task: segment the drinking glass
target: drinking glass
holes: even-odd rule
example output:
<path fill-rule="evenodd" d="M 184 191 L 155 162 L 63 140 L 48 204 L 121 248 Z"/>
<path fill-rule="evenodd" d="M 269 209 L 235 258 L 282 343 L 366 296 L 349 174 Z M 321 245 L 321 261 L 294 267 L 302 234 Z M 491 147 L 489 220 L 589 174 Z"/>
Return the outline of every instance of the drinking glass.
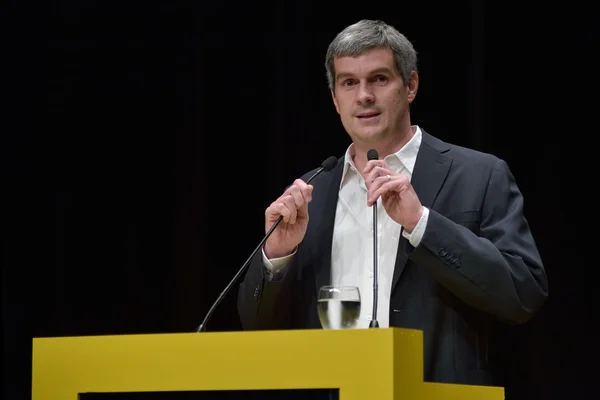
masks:
<path fill-rule="evenodd" d="M 325 329 L 347 329 L 354 328 L 357 324 L 360 315 L 361 307 L 361 301 L 359 288 L 354 286 L 322 286 L 319 291 L 317 304 L 319 319 L 322 327 Z"/>

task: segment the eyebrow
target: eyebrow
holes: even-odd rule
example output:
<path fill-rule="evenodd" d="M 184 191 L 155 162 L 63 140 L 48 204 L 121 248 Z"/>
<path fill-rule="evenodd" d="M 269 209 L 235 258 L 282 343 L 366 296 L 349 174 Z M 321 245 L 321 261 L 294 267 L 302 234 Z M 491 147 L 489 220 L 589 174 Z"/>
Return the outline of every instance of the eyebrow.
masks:
<path fill-rule="evenodd" d="M 382 67 L 374 70 L 369 73 L 369 75 L 374 75 L 380 73 L 385 73 L 390 75 L 394 75 L 394 71 L 387 67 Z M 342 73 L 336 75 L 336 81 L 344 78 L 353 76 L 353 73 L 343 72 Z"/>

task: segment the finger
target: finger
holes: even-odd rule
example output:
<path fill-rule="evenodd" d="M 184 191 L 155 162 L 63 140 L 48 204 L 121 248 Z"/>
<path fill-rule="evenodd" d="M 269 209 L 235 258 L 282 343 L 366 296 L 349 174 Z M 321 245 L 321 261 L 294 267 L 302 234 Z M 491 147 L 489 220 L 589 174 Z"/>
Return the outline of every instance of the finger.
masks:
<path fill-rule="evenodd" d="M 289 192 L 293 199 L 297 208 L 302 206 L 305 202 L 305 200 L 301 190 L 298 186 L 294 185 L 295 186 L 290 187 Z"/>
<path fill-rule="evenodd" d="M 372 186 L 369 191 L 368 196 L 368 204 L 371 205 L 381 196 L 392 191 L 397 191 L 399 187 L 405 186 L 409 184 L 409 180 L 405 176 L 397 174 L 395 175 L 386 174 L 376 178 Z"/>
<path fill-rule="evenodd" d="M 368 207 L 375 203 L 381 194 L 381 189 L 385 184 L 389 183 L 387 176 L 381 176 L 376 178 L 372 183 L 368 191 L 367 199 Z"/>
<path fill-rule="evenodd" d="M 377 179 L 378 177 L 390 175 L 394 174 L 394 173 L 391 169 L 383 167 L 377 166 L 375 166 L 367 176 L 366 179 L 366 184 L 368 189 L 370 189 L 373 184 Z"/>
<path fill-rule="evenodd" d="M 380 166 L 382 161 L 380 160 L 369 160 L 365 166 L 364 170 L 363 171 L 364 174 L 369 174 L 375 167 Z"/>
<path fill-rule="evenodd" d="M 367 186 L 368 190 L 367 197 L 367 202 L 369 206 L 376 202 L 377 198 L 373 198 L 372 196 L 381 186 L 387 182 L 387 177 L 377 177 L 368 185 Z"/>
<path fill-rule="evenodd" d="M 297 214 L 296 218 L 307 218 L 308 216 L 308 203 L 305 203 L 305 204 L 298 208 L 297 210 Z"/>
<path fill-rule="evenodd" d="M 292 185 L 288 187 L 288 188 L 284 193 L 282 197 L 295 191 L 299 189 L 304 199 L 304 202 L 310 202 L 312 199 L 312 194 L 313 186 L 305 183 L 302 179 L 296 179 Z"/>
<path fill-rule="evenodd" d="M 290 195 L 285 195 L 287 196 L 284 196 L 281 202 L 283 203 L 290 212 L 287 222 L 291 224 L 294 224 L 296 220 L 297 212 L 297 206 L 296 206 L 294 198 Z"/>
<path fill-rule="evenodd" d="M 280 202 L 276 203 L 273 203 L 270 208 L 271 212 L 282 217 L 283 217 L 283 222 L 287 223 L 289 220 L 291 215 L 291 211 L 284 203 Z"/>
<path fill-rule="evenodd" d="M 388 193 L 394 192 L 398 193 L 408 189 L 408 187 L 406 183 L 400 180 L 391 180 L 383 184 L 378 188 L 369 194 L 368 200 L 368 204 L 371 205 L 380 197 Z"/>
<path fill-rule="evenodd" d="M 366 165 L 363 171 L 363 173 L 367 174 L 373 170 L 378 167 L 380 168 L 389 169 L 389 167 L 384 160 L 369 160 Z"/>
<path fill-rule="evenodd" d="M 305 203 L 310 203 L 312 200 L 313 185 L 305 185 L 301 190 Z"/>
<path fill-rule="evenodd" d="M 302 190 L 306 188 L 311 185 L 306 184 L 302 179 L 296 179 L 293 184 L 293 186 L 296 186 Z"/>

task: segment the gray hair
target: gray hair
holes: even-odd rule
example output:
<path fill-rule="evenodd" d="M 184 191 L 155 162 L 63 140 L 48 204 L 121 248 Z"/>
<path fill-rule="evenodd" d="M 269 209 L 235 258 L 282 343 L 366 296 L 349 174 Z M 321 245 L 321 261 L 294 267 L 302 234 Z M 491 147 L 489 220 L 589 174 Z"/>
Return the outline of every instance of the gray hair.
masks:
<path fill-rule="evenodd" d="M 410 41 L 393 27 L 381 21 L 375 20 L 362 20 L 347 27 L 336 36 L 329 46 L 327 51 L 325 64 L 329 88 L 334 91 L 334 81 L 335 77 L 334 62 L 335 58 L 348 56 L 355 57 L 363 54 L 370 50 L 378 48 L 388 48 L 392 50 L 396 66 L 405 85 L 412 71 L 417 72 L 417 54 Z"/>

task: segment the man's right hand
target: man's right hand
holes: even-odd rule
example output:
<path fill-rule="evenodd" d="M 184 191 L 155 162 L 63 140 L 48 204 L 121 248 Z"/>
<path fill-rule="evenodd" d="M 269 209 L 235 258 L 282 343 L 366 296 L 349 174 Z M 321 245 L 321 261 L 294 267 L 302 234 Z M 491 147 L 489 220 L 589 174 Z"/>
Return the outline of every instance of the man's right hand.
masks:
<path fill-rule="evenodd" d="M 281 215 L 283 219 L 266 242 L 264 246 L 265 256 L 269 259 L 284 257 L 292 253 L 303 239 L 306 232 L 309 219 L 308 210 L 308 204 L 312 199 L 312 195 L 313 185 L 307 185 L 304 181 L 297 179 L 283 194 L 266 209 L 265 214 L 265 231 L 267 232 Z"/>

